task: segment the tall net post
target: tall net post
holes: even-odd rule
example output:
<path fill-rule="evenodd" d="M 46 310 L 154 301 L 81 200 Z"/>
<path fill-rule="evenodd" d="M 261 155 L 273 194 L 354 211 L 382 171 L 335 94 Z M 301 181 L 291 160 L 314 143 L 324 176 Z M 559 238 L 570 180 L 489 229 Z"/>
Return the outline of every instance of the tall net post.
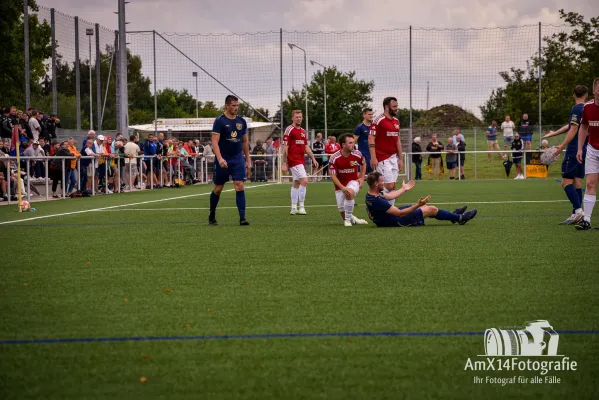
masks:
<path fill-rule="evenodd" d="M 75 59 L 74 63 L 75 71 L 75 81 L 76 89 L 75 87 L 76 97 L 76 127 L 77 131 L 81 131 L 81 89 L 80 72 L 79 33 L 79 18 L 75 16 L 74 21 L 74 28 L 75 50 Z"/>

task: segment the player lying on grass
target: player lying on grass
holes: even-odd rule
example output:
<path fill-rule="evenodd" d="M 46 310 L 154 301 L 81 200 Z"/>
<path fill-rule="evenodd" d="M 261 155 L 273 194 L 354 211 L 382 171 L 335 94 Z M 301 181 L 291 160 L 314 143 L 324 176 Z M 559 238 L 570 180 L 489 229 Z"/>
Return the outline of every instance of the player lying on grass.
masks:
<path fill-rule="evenodd" d="M 415 186 L 415 181 L 410 181 L 407 185 L 404 181 L 400 189 L 388 192 L 383 191 L 385 187 L 384 180 L 381 174 L 377 172 L 371 172 L 366 178 L 369 189 L 366 198 L 367 211 L 370 219 L 375 223 L 377 227 L 395 227 L 418 226 L 424 225 L 425 218 L 431 217 L 440 220 L 447 220 L 462 225 L 474 218 L 477 213 L 476 209 L 466 212 L 467 206 L 460 207 L 453 212 L 438 209 L 437 207 L 427 205 L 430 200 L 430 196 L 421 199 L 415 204 L 402 206 L 398 208 L 389 204 L 388 200 L 395 199 L 410 190 Z"/>

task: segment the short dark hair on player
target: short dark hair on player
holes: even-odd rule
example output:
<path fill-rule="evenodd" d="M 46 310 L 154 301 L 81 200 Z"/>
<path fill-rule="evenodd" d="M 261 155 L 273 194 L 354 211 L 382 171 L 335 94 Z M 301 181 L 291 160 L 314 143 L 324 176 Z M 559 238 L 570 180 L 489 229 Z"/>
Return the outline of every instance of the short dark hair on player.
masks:
<path fill-rule="evenodd" d="M 340 135 L 338 139 L 340 144 L 344 144 L 347 138 L 353 138 L 353 134 L 345 133 L 347 134 L 344 134 Z"/>
<path fill-rule="evenodd" d="M 239 101 L 239 100 L 236 96 L 232 95 L 227 95 L 225 99 L 225 104 L 227 104 L 227 105 L 234 101 Z"/>
<path fill-rule="evenodd" d="M 577 85 L 574 90 L 574 94 L 577 98 L 581 98 L 588 94 L 588 89 L 586 86 L 582 85 Z"/>
<path fill-rule="evenodd" d="M 296 109 L 292 111 L 292 117 L 299 113 L 301 114 L 302 112 L 302 110 L 298 109 Z"/>
<path fill-rule="evenodd" d="M 388 106 L 390 106 L 391 102 L 393 101 L 397 102 L 397 99 L 394 97 L 386 97 L 383 102 L 383 107 Z"/>
<path fill-rule="evenodd" d="M 363 110 L 363 114 L 365 114 L 369 112 L 370 112 L 374 111 L 370 108 L 364 108 Z"/>
<path fill-rule="evenodd" d="M 373 187 L 378 181 L 381 175 L 379 172 L 375 171 L 373 171 L 367 175 L 366 180 L 369 187 Z"/>

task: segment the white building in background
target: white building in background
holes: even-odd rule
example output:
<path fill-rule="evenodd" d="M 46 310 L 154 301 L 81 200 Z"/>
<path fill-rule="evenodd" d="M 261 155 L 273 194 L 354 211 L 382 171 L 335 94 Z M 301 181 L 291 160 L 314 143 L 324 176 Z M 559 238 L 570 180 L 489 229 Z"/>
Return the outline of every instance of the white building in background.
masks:
<path fill-rule="evenodd" d="M 132 125 L 129 126 L 129 134 L 137 133 L 143 141 L 150 133 L 158 132 L 157 133 L 163 132 L 166 138 L 172 137 L 184 140 L 199 138 L 202 143 L 210 139 L 213 125 L 215 118 L 165 118 L 157 120 L 157 127 L 153 122 L 148 124 Z M 257 140 L 265 141 L 273 132 L 276 128 L 276 124 L 269 122 L 255 122 L 250 118 L 244 117 L 247 124 L 250 143 L 255 144 Z"/>

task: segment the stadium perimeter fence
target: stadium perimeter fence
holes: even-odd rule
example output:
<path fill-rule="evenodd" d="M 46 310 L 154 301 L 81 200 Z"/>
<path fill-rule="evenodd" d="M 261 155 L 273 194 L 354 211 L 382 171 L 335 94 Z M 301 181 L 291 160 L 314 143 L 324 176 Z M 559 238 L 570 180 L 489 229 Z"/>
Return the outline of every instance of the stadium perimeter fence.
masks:
<path fill-rule="evenodd" d="M 361 114 L 355 110 L 347 110 L 339 97 L 324 96 L 324 80 L 314 96 L 307 96 L 305 90 L 319 73 L 330 79 L 334 68 L 372 86 L 370 95 L 360 100 L 373 108 L 375 113 L 382 113 L 382 100 L 391 94 L 398 97 L 400 108 L 410 110 L 410 122 L 402 124 L 402 131 L 406 132 L 404 147 L 411 143 L 412 134 L 425 136 L 434 131 L 450 131 L 454 126 L 411 127 L 413 110 L 427 110 L 439 105 L 454 104 L 480 117 L 479 107 L 488 100 L 493 90 L 506 86 L 499 73 L 513 68 L 530 69 L 534 59 L 539 57 L 544 44 L 543 38 L 568 30 L 565 26 L 539 24 L 499 28 L 433 29 L 413 27 L 373 31 L 317 32 L 279 30 L 263 32 L 220 34 L 161 33 L 154 30 L 127 32 L 127 57 L 129 65 L 139 65 L 140 76 L 128 76 L 129 83 L 143 84 L 143 92 L 130 90 L 127 102 L 120 99 L 119 77 L 128 73 L 120 68 L 119 32 L 40 5 L 37 11 L 29 10 L 28 17 L 47 22 L 51 28 L 52 57 L 47 62 L 48 78 L 51 83 L 51 97 L 32 99 L 29 82 L 25 78 L 26 105 L 58 114 L 63 128 L 81 133 L 91 128 L 100 133 L 106 131 L 121 132 L 135 124 L 157 124 L 158 118 L 216 116 L 227 94 L 234 94 L 242 100 L 242 115 L 272 123 L 270 134 L 281 135 L 281 109 L 286 116 L 285 104 L 288 98 L 304 111 L 304 125 L 312 139 L 317 131 L 327 135 L 350 131 L 351 127 L 339 127 L 342 113 Z M 528 112 L 535 125 L 535 145 L 540 145 L 541 132 L 547 132 L 542 121 L 542 72 L 533 70 L 539 84 L 538 106 Z M 70 80 L 59 79 L 66 64 L 71 69 Z M 118 126 L 123 112 L 128 118 L 128 127 Z M 472 135 L 483 134 L 484 126 L 471 129 Z M 29 76 L 27 61 L 24 78 Z M 30 44 L 25 40 L 26 55 Z M 451 125 L 465 125 L 452 120 Z"/>

